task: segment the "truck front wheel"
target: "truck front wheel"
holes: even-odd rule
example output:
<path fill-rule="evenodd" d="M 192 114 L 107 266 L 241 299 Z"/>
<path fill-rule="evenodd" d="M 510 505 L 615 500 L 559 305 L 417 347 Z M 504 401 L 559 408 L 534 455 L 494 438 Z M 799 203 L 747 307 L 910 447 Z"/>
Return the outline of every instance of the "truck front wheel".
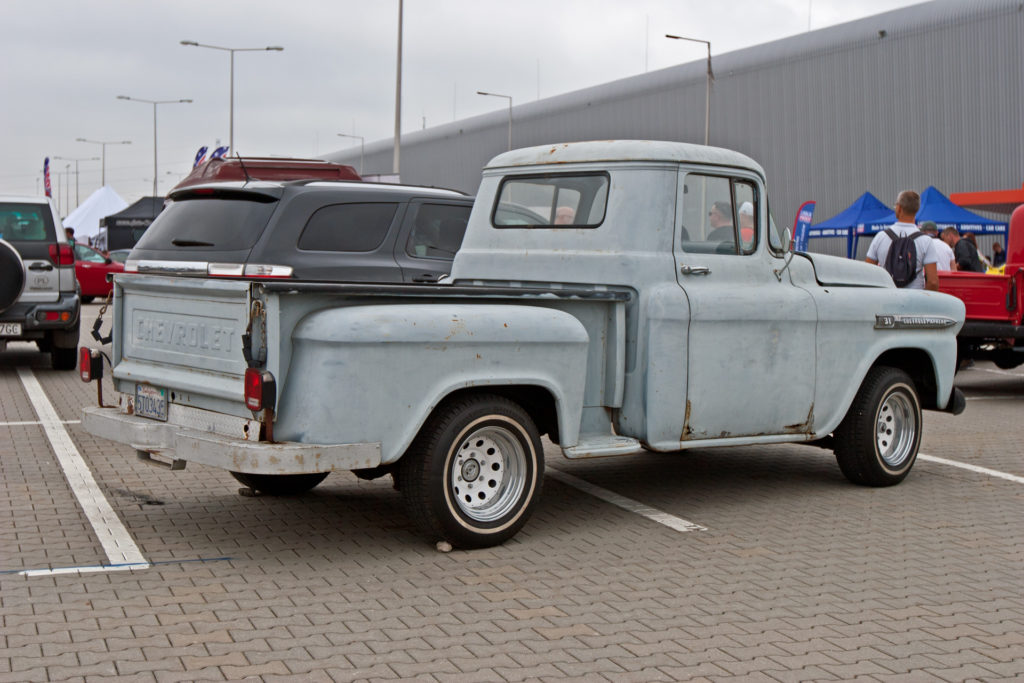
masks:
<path fill-rule="evenodd" d="M 515 535 L 527 521 L 541 490 L 543 473 L 543 454 L 539 433 L 530 416 L 517 404 L 503 397 L 487 394 L 454 399 L 437 408 L 399 463 L 399 479 L 409 515 L 425 533 L 438 540 L 447 540 L 453 547 L 478 548 L 498 545 Z"/>
<path fill-rule="evenodd" d="M 876 366 L 869 371 L 842 423 L 835 433 L 835 452 L 841 472 L 853 483 L 878 487 L 898 484 L 907 476 L 917 457 L 921 436 L 922 417 L 920 404 L 913 381 L 904 371 L 892 367 Z"/>
<path fill-rule="evenodd" d="M 286 474 L 276 475 L 243 473 L 231 471 L 231 475 L 239 482 L 252 489 L 268 495 L 277 496 L 288 496 L 302 494 L 314 488 L 328 476 L 327 472 L 300 474 Z"/>

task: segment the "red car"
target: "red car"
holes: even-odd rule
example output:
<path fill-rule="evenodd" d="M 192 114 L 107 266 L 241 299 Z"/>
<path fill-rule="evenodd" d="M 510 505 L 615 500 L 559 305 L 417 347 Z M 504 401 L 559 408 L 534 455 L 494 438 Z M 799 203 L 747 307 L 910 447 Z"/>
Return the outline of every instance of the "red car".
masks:
<path fill-rule="evenodd" d="M 96 297 L 105 297 L 112 291 L 112 283 L 107 281 L 107 273 L 119 273 L 124 271 L 124 265 L 105 256 L 100 252 L 88 246 L 76 243 L 74 247 L 75 259 L 75 273 L 81 289 L 81 302 L 88 303 Z"/>

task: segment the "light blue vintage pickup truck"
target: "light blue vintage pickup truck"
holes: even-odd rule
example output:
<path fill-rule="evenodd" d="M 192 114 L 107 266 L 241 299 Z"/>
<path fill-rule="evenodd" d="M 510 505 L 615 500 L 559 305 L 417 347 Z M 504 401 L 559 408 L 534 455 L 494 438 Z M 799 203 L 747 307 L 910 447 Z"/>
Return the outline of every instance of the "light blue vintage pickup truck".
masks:
<path fill-rule="evenodd" d="M 603 141 L 541 146 L 502 153 L 486 166 L 464 241 L 448 279 L 437 285 L 361 285 L 272 280 L 126 275 L 115 278 L 113 368 L 118 406 L 85 408 L 82 422 L 90 433 L 129 445 L 144 459 L 177 469 L 190 462 L 228 470 L 245 485 L 268 494 L 295 494 L 313 488 L 331 471 L 349 470 L 364 478 L 392 474 L 413 519 L 430 537 L 460 547 L 489 547 L 511 538 L 524 525 L 542 490 L 544 434 L 570 459 L 800 441 L 833 448 L 841 471 L 855 484 L 886 486 L 901 482 L 916 460 L 922 432 L 922 408 L 960 413 L 965 400 L 953 386 L 957 332 L 964 321 L 964 304 L 942 293 L 897 289 L 882 267 L 788 250 L 789 238 L 770 218 L 764 171 L 755 161 L 734 151 L 673 142 Z M 82 356 L 84 379 L 100 366 Z"/>

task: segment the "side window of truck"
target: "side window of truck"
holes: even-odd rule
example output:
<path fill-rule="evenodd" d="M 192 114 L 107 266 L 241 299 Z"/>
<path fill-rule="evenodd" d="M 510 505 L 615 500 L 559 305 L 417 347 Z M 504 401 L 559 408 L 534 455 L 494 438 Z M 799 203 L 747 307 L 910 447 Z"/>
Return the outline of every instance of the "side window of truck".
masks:
<path fill-rule="evenodd" d="M 683 187 L 683 209 L 682 250 L 690 253 L 751 254 L 756 250 L 759 232 L 759 199 L 756 186 L 748 180 L 694 173 L 686 175 Z"/>
<path fill-rule="evenodd" d="M 406 252 L 411 256 L 425 258 L 437 258 L 452 259 L 461 245 L 472 206 L 421 203 L 410 208 L 415 213 L 411 218 L 413 225 L 406 247 Z"/>
<path fill-rule="evenodd" d="M 298 249 L 310 251 L 372 252 L 381 245 L 387 235 L 397 209 L 397 203 L 347 203 L 321 207 L 310 216 L 298 240 Z"/>
<path fill-rule="evenodd" d="M 533 176 L 514 176 L 503 179 L 498 195 L 498 199 L 492 213 L 492 225 L 497 228 L 596 228 L 603 222 L 607 204 L 609 180 L 607 173 L 577 173 L 573 174 L 548 174 Z"/>

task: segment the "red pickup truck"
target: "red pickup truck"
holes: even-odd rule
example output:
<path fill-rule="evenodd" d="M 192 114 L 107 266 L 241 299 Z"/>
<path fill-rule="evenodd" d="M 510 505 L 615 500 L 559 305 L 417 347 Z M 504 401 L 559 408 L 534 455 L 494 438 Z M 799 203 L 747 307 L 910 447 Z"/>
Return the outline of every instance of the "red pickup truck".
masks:
<path fill-rule="evenodd" d="M 939 272 L 940 291 L 959 297 L 966 305 L 966 321 L 958 336 L 959 355 L 961 359 L 991 360 L 999 367 L 1007 369 L 1024 364 L 1024 325 L 1021 320 L 1024 313 L 1024 206 L 1018 206 L 1011 216 L 1006 247 L 1007 257 L 1003 275 L 969 272 Z"/>

